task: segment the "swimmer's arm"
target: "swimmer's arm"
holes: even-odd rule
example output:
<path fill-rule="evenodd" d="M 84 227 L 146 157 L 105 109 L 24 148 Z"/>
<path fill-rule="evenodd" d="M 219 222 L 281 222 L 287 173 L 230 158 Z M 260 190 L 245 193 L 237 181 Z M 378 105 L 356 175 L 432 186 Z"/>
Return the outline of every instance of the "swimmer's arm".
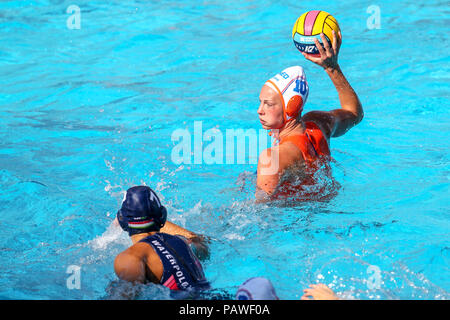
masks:
<path fill-rule="evenodd" d="M 340 300 L 336 294 L 327 286 L 324 284 L 313 284 L 307 289 L 303 290 L 304 293 L 300 300 Z"/>
<path fill-rule="evenodd" d="M 289 153 L 284 145 L 278 145 L 263 151 L 260 155 L 258 162 L 256 188 L 255 195 L 256 203 L 272 201 L 277 193 L 280 186 L 280 180 L 285 170 L 295 163 L 297 160 L 293 155 Z"/>
<path fill-rule="evenodd" d="M 145 283 L 145 267 L 144 263 L 140 258 L 126 250 L 117 256 L 114 262 L 114 269 L 117 276 L 122 280 L 130 282 L 134 282 Z"/>
<path fill-rule="evenodd" d="M 169 221 L 166 221 L 165 225 L 160 229 L 160 232 L 165 233 L 172 235 L 180 235 L 190 240 L 190 239 L 199 237 L 198 235 Z M 113 224 L 118 226 L 119 224 L 117 218 L 117 216 L 113 222 Z"/>
<path fill-rule="evenodd" d="M 337 38 L 333 30 L 333 43 L 331 48 L 322 33 L 321 36 L 324 44 L 324 48 L 315 38 L 316 45 L 321 55 L 320 57 L 314 57 L 308 54 L 303 53 L 305 58 L 323 67 L 332 81 L 338 93 L 341 106 L 341 109 L 333 110 L 329 112 L 314 111 L 306 114 L 302 119 L 305 121 L 312 121 L 319 125 L 327 138 L 332 137 L 339 137 L 361 121 L 364 115 L 361 103 L 356 93 L 347 80 L 339 66 L 337 59 L 342 39 L 341 32 Z"/>
<path fill-rule="evenodd" d="M 208 258 L 210 254 L 208 246 L 208 240 L 205 236 L 197 234 L 168 221 L 167 221 L 164 226 L 159 232 L 166 233 L 172 235 L 180 235 L 187 239 L 188 243 L 193 245 L 195 250 L 194 251 L 197 256 L 200 260 L 204 260 Z"/>
<path fill-rule="evenodd" d="M 338 137 L 346 133 L 350 129 L 361 121 L 364 115 L 362 105 L 357 95 L 343 74 L 339 66 L 334 69 L 326 69 L 326 71 L 333 83 L 338 93 L 341 106 L 341 109 L 332 110 L 329 113 L 333 116 L 334 120 L 331 125 L 331 137 Z"/>
<path fill-rule="evenodd" d="M 256 200 L 261 202 L 265 200 L 269 200 L 267 196 L 270 196 L 274 191 L 278 185 L 279 181 L 279 172 L 277 167 L 278 159 L 275 159 L 274 154 L 270 148 L 263 151 L 260 155 L 258 162 L 257 172 L 256 191 L 255 196 Z"/>
<path fill-rule="evenodd" d="M 209 240 L 206 236 L 197 234 L 179 226 L 177 224 L 167 221 L 166 221 L 165 225 L 160 230 L 160 232 L 172 235 L 180 235 L 187 239 L 188 244 L 192 244 L 195 248 L 195 252 L 197 256 L 201 261 L 208 258 L 210 254 L 208 244 Z M 118 226 L 117 216 L 113 223 Z"/>
<path fill-rule="evenodd" d="M 187 239 L 191 239 L 198 236 L 194 233 L 176 224 L 169 221 L 166 221 L 165 225 L 160 229 L 161 234 L 162 233 L 166 233 L 172 235 L 180 235 L 186 238 Z"/>

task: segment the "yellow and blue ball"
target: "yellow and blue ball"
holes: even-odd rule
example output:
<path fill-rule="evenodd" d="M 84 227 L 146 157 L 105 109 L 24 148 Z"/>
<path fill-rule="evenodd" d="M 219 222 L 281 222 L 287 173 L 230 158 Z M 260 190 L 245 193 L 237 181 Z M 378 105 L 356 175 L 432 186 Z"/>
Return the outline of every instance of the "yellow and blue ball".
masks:
<path fill-rule="evenodd" d="M 337 20 L 327 12 L 318 10 L 312 10 L 314 11 L 309 11 L 301 15 L 297 20 L 293 28 L 292 35 L 294 43 L 298 50 L 316 56 L 321 56 L 315 44 L 314 38 L 317 38 L 321 44 L 322 42 L 320 35 L 322 32 L 331 46 L 333 38 L 332 30 L 334 30 L 337 36 L 340 29 Z"/>

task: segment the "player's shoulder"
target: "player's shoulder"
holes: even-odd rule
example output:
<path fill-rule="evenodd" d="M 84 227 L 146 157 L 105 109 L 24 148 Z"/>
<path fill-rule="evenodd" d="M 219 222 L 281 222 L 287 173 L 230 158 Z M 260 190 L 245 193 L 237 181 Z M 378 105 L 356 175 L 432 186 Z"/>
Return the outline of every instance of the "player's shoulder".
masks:
<path fill-rule="evenodd" d="M 335 120 L 335 116 L 331 112 L 327 111 L 311 111 L 302 116 L 302 122 L 308 127 L 308 123 L 312 123 L 316 125 L 322 132 L 327 139 L 331 136 L 333 129 Z"/>

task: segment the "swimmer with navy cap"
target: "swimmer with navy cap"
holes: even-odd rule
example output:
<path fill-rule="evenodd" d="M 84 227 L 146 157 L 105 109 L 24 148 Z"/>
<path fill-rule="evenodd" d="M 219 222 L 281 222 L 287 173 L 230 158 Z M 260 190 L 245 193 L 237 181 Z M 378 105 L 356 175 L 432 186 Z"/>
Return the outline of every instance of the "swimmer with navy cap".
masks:
<path fill-rule="evenodd" d="M 189 245 L 192 244 L 203 250 L 205 247 L 201 237 L 172 223 L 167 228 L 167 211 L 154 191 L 147 186 L 136 186 L 128 189 L 120 209 L 117 214 L 117 220 L 122 229 L 127 232 L 131 238 L 133 245 L 118 255 L 114 262 L 115 273 L 120 279 L 131 282 L 160 284 L 172 290 L 196 291 L 209 289 L 209 284 L 205 277 L 200 261 Z"/>
<path fill-rule="evenodd" d="M 236 293 L 236 300 L 279 300 L 279 299 L 271 282 L 269 279 L 262 277 L 254 277 L 247 280 L 240 285 Z"/>
<path fill-rule="evenodd" d="M 236 293 L 236 300 L 279 300 L 279 299 L 271 282 L 269 279 L 262 277 L 254 277 L 247 280 L 240 285 Z M 327 285 L 319 283 L 310 285 L 308 289 L 303 290 L 304 293 L 300 300 L 341 300 Z"/>
<path fill-rule="evenodd" d="M 330 159 L 330 138 L 342 136 L 351 128 L 360 122 L 363 117 L 363 109 L 358 97 L 344 75 L 338 63 L 338 55 L 342 40 L 341 33 L 335 34 L 333 30 L 333 41 L 331 47 L 322 33 L 323 46 L 314 38 L 320 54 L 319 58 L 302 52 L 305 58 L 323 68 L 331 80 L 338 94 L 341 108 L 328 111 L 311 111 L 302 115 L 309 93 L 309 86 L 303 66 L 293 66 L 285 69 L 265 82 L 260 92 L 260 104 L 257 111 L 262 127 L 267 130 L 276 142 L 274 146 L 263 151 L 259 157 L 257 172 L 257 189 L 255 194 L 257 201 L 264 201 L 292 195 L 309 189 L 295 183 L 300 180 L 309 186 L 315 183 L 311 180 L 317 168 L 324 167 L 317 162 L 322 161 L 326 164 Z"/>

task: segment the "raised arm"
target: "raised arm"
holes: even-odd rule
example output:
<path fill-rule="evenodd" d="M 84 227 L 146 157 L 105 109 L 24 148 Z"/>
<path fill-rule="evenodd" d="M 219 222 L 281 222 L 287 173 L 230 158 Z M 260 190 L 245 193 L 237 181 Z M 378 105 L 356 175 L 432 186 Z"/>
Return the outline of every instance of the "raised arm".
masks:
<path fill-rule="evenodd" d="M 316 38 L 315 43 L 320 53 L 320 57 L 315 57 L 309 54 L 302 53 L 307 59 L 324 68 L 338 92 L 341 108 L 327 112 L 319 111 L 313 111 L 304 115 L 302 121 L 312 121 L 318 124 L 324 132 L 327 138 L 334 137 L 338 137 L 344 134 L 351 128 L 360 122 L 363 117 L 363 109 L 358 97 L 344 75 L 337 61 L 340 47 L 342 41 L 342 37 L 340 31 L 338 38 L 333 30 L 333 43 L 331 48 L 322 33 L 321 36 L 324 46 L 323 48 Z"/>

